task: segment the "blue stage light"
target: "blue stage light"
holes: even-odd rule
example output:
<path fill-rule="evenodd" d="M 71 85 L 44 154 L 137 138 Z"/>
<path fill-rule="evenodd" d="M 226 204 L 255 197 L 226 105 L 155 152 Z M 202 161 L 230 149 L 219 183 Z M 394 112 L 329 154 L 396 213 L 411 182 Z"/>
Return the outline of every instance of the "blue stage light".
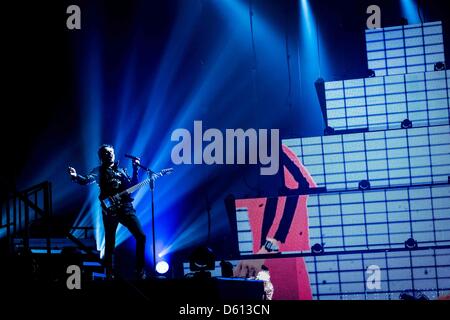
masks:
<path fill-rule="evenodd" d="M 111 44 L 103 40 L 102 27 L 83 39 L 82 49 L 79 53 L 80 73 L 79 85 L 81 100 L 81 119 L 73 119 L 80 122 L 80 138 L 77 142 L 83 146 L 79 155 L 63 157 L 75 162 L 66 165 L 73 165 L 81 174 L 98 165 L 96 150 L 101 143 L 110 143 L 114 145 L 119 161 L 125 152 L 141 156 L 142 163 L 156 171 L 171 165 L 170 156 L 171 147 L 170 136 L 174 129 L 192 127 L 193 121 L 200 119 L 215 121 L 229 128 L 239 127 L 247 118 L 253 118 L 258 106 L 243 108 L 237 113 L 228 111 L 238 99 L 243 107 L 254 103 L 251 97 L 243 101 L 253 86 L 250 82 L 255 79 L 271 90 L 260 90 L 260 96 L 272 90 L 276 104 L 288 90 L 286 68 L 285 30 L 281 30 L 264 19 L 255 0 L 252 31 L 249 22 L 249 6 L 247 1 L 231 0 L 206 4 L 181 2 L 157 66 L 154 72 L 147 56 L 139 55 L 153 46 L 141 33 L 137 23 L 131 30 L 131 51 L 121 47 L 119 53 L 107 51 Z M 205 209 L 200 206 L 186 214 L 182 199 L 207 181 L 216 167 L 212 166 L 196 173 L 192 180 L 194 166 L 175 167 L 175 174 L 170 177 L 156 182 L 155 205 L 157 252 L 168 254 L 197 243 L 205 237 L 206 223 Z M 102 214 L 98 202 L 98 187 L 89 185 L 86 197 L 74 226 L 94 226 L 98 250 L 104 250 Z M 151 210 L 149 189 L 145 186 L 133 195 L 137 214 L 147 235 L 151 235 Z M 189 75 L 191 81 L 186 81 L 185 58 L 193 43 L 204 50 L 199 54 L 204 67 Z M 218 17 L 223 24 L 219 24 L 213 37 L 197 39 L 197 34 L 205 33 L 202 25 L 206 10 Z M 268 112 L 257 117 L 263 124 L 274 124 L 283 117 L 283 112 Z M 119 225 L 116 237 L 116 247 L 128 239 L 131 233 Z M 60 179 L 61 184 L 70 185 L 69 194 L 76 194 L 82 187 L 71 184 L 66 175 Z M 227 227 L 227 220 L 216 218 L 213 232 L 219 232 Z M 222 191 L 212 189 L 217 205 L 223 210 Z M 307 23 L 310 34 L 315 30 L 310 9 Z M 313 84 L 318 74 L 307 76 L 302 73 L 303 81 Z M 256 49 L 256 58 L 254 62 L 250 41 L 253 36 Z M 308 45 L 312 55 L 316 53 L 316 44 Z M 121 161 L 120 165 L 132 169 L 129 162 Z M 111 68 L 110 59 L 121 62 Z M 221 211 L 213 208 L 212 218 Z M 137 18 L 145 19 L 141 12 L 136 12 Z M 310 65 L 311 61 L 304 59 L 301 64 Z M 317 103 L 314 93 L 312 93 L 312 104 Z M 308 6 L 308 1 L 301 1 L 304 6 Z M 249 70 L 248 78 L 243 70 Z M 148 240 L 148 248 L 153 244 Z M 110 73 L 118 76 L 110 77 Z"/>
<path fill-rule="evenodd" d="M 416 1 L 414 0 L 400 0 L 401 9 L 402 11 L 403 17 L 407 20 L 408 24 L 414 24 L 421 23 L 421 18 L 420 20 L 418 5 Z"/>
<path fill-rule="evenodd" d="M 326 48 L 323 44 L 322 37 L 319 30 L 319 26 L 310 3 L 308 0 L 300 0 L 299 9 L 299 18 L 298 63 L 299 76 L 301 85 L 300 90 L 302 105 L 308 105 L 309 118 L 320 119 L 324 122 L 320 109 L 315 90 L 315 82 L 318 78 L 322 78 L 326 80 L 331 76 L 332 72 Z M 309 131 L 316 131 L 318 135 L 321 135 L 322 126 L 317 126 L 318 121 L 309 121 L 307 124 L 314 126 Z"/>

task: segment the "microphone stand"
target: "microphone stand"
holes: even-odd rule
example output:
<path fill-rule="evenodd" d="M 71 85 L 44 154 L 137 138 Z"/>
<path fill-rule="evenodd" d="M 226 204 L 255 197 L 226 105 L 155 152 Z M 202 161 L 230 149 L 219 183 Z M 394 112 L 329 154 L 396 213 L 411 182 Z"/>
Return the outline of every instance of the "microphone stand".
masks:
<path fill-rule="evenodd" d="M 152 267 L 151 276 L 155 276 L 156 266 L 156 254 L 155 233 L 155 226 L 154 195 L 154 190 L 155 186 L 153 176 L 153 174 L 157 174 L 149 168 L 146 167 L 140 164 L 138 164 L 138 168 L 139 167 L 146 171 L 147 174 L 150 180 L 150 185 L 149 183 L 151 194 L 151 209 L 152 231 L 152 245 L 153 263 Z"/>

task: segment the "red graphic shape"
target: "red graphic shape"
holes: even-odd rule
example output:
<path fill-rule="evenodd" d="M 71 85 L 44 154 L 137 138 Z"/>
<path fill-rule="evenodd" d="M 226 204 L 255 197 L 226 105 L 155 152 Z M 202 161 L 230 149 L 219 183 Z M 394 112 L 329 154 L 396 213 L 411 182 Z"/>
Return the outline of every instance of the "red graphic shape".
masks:
<path fill-rule="evenodd" d="M 274 288 L 274 299 L 285 300 L 308 300 L 312 299 L 311 289 L 306 265 L 303 258 L 300 257 L 296 258 L 289 258 L 267 259 L 263 262 L 270 270 L 271 278 Z M 284 243 L 280 243 L 280 252 L 298 251 L 309 250 L 310 246 L 309 241 L 307 203 L 308 194 L 298 196 L 297 204 L 290 228 L 288 234 Z M 260 249 L 260 242 L 262 229 L 264 210 L 267 202 L 267 198 L 256 198 L 252 199 L 236 199 L 236 208 L 246 208 L 248 212 L 248 217 L 253 239 L 253 253 L 257 254 Z M 283 145 L 282 150 L 299 169 L 311 188 L 317 187 L 315 183 L 307 170 L 300 162 L 296 155 L 287 147 Z M 286 201 L 286 196 L 280 196 L 277 200 L 277 205 L 275 217 L 267 237 L 272 238 L 278 228 L 283 214 Z M 290 189 L 297 189 L 299 184 L 294 178 L 287 168 L 283 166 L 285 182 L 285 186 Z"/>

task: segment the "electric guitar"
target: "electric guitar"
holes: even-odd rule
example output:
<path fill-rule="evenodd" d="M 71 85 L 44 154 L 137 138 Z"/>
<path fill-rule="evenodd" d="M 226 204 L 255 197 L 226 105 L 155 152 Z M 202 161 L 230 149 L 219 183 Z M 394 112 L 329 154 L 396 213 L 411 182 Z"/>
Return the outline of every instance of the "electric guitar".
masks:
<path fill-rule="evenodd" d="M 173 168 L 168 168 L 160 171 L 160 172 L 152 174 L 152 176 L 133 186 L 129 187 L 129 188 L 114 195 L 100 200 L 102 206 L 108 213 L 113 209 L 119 208 L 123 204 L 122 199 L 125 196 L 127 196 L 144 186 L 148 185 L 153 179 L 153 181 L 162 176 L 170 174 L 173 172 Z"/>

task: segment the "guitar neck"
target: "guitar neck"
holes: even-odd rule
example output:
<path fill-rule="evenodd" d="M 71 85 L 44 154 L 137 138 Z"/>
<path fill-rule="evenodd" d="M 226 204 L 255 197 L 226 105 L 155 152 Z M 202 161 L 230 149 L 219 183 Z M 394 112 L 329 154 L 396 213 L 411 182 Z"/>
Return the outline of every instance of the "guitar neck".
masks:
<path fill-rule="evenodd" d="M 162 176 L 162 173 L 157 173 L 156 175 L 155 173 L 153 178 L 149 178 L 127 189 L 123 191 L 118 195 L 121 195 L 130 194 L 142 187 L 149 184 L 150 183 L 152 179 Z"/>
<path fill-rule="evenodd" d="M 142 187 L 150 183 L 150 179 L 147 179 L 143 181 L 123 191 L 119 193 L 119 196 L 124 196 L 122 195 L 130 194 Z"/>

